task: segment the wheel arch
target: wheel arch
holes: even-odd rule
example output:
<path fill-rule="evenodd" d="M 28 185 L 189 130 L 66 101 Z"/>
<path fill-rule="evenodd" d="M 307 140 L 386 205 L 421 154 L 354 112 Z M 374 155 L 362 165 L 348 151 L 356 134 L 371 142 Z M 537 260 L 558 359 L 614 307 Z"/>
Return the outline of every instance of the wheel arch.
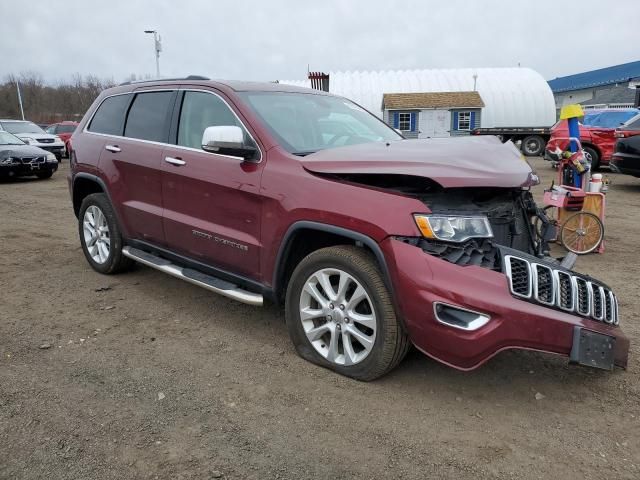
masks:
<path fill-rule="evenodd" d="M 72 198 L 74 213 L 78 218 L 82 202 L 88 195 L 96 193 L 105 193 L 111 202 L 111 200 L 105 182 L 100 178 L 94 175 L 82 172 L 80 172 L 73 176 L 72 191 Z"/>
<path fill-rule="evenodd" d="M 273 278 L 273 291 L 274 299 L 278 302 L 282 301 L 286 292 L 287 282 L 288 277 L 300 260 L 312 252 L 324 247 L 339 245 L 358 245 L 371 251 L 379 265 L 385 284 L 394 300 L 394 307 L 397 307 L 390 275 L 383 252 L 376 241 L 370 237 L 359 232 L 336 226 L 312 221 L 298 221 L 290 226 L 284 236 L 277 254 Z"/>

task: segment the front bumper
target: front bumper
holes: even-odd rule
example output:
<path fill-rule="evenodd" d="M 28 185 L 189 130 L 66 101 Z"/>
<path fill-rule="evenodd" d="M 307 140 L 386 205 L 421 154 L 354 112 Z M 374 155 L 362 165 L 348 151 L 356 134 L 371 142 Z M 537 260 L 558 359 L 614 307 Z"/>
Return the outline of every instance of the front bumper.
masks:
<path fill-rule="evenodd" d="M 508 279 L 505 274 L 477 266 L 462 267 L 424 253 L 421 249 L 388 237 L 381 245 L 387 260 L 398 308 L 412 342 L 422 352 L 442 362 L 459 369 L 470 370 L 479 366 L 502 350 L 511 349 L 529 349 L 570 356 L 574 342 L 574 331 L 575 327 L 610 336 L 615 338 L 614 364 L 625 368 L 628 360 L 629 341 L 620 328 L 602 322 L 556 310 L 516 298 L 510 294 Z M 460 330 L 436 321 L 433 307 L 434 301 L 461 307 L 489 315 L 490 319 L 485 325 L 474 331 Z"/>
<path fill-rule="evenodd" d="M 640 177 L 640 156 L 631 154 L 627 154 L 615 153 L 610 163 L 610 167 L 613 172 L 631 175 L 636 177 Z"/>
<path fill-rule="evenodd" d="M 42 149 L 52 153 L 58 156 L 63 156 L 65 153 L 65 144 L 55 144 L 33 143 L 29 144 L 35 146 Z"/>
<path fill-rule="evenodd" d="M 32 176 L 42 172 L 46 172 L 50 171 L 55 172 L 58 168 L 58 163 L 46 162 L 40 162 L 42 163 L 28 164 L 14 163 L 7 165 L 0 165 L 0 176 L 5 177 L 9 177 Z"/>

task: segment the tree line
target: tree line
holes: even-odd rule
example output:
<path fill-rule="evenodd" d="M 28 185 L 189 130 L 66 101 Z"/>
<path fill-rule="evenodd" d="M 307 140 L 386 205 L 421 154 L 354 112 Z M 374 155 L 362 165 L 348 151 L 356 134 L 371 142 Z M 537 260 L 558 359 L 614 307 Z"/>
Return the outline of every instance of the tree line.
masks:
<path fill-rule="evenodd" d="M 16 84 L 19 84 L 25 119 L 38 123 L 48 124 L 66 120 L 79 121 L 100 92 L 115 85 L 113 80 L 99 78 L 92 75 L 82 76 L 78 74 L 74 75 L 70 81 L 61 81 L 54 84 L 47 84 L 41 75 L 34 73 L 23 73 L 19 75 L 8 75 L 0 85 L 0 118 L 15 119 L 20 119 L 21 115 Z"/>

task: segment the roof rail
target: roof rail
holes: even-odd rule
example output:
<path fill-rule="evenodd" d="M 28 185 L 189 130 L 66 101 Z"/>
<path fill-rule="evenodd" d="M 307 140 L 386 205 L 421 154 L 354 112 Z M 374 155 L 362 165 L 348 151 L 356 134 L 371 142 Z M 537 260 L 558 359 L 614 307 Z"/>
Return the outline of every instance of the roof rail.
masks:
<path fill-rule="evenodd" d="M 169 81 L 192 80 L 210 80 L 210 78 L 204 76 L 198 75 L 190 75 L 186 77 L 172 78 L 146 79 L 141 80 L 127 81 L 119 84 L 119 86 L 129 85 L 134 84 L 149 82 L 162 81 Z"/>

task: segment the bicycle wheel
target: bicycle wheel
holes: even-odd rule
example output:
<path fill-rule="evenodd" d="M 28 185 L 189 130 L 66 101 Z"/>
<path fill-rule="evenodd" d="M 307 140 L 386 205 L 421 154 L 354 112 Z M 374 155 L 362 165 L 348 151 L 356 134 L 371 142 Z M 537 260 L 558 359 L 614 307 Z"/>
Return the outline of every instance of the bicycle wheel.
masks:
<path fill-rule="evenodd" d="M 587 212 L 578 212 L 569 217 L 562 225 L 560 232 L 560 240 L 563 246 L 569 251 L 580 255 L 592 252 L 600 245 L 604 237 L 604 227 L 601 220 L 594 214 Z"/>

